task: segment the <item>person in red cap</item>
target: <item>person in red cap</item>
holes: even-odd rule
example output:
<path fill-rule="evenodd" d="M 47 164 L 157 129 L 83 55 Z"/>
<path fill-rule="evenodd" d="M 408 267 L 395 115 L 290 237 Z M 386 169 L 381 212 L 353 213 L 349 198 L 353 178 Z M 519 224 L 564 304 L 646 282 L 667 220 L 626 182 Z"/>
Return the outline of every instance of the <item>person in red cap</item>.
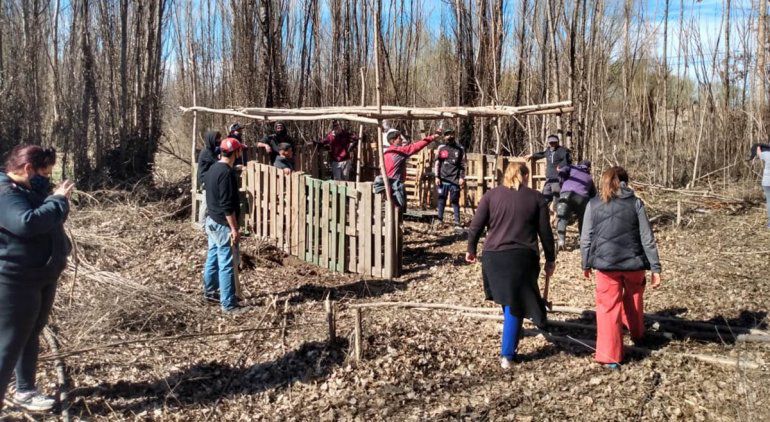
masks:
<path fill-rule="evenodd" d="M 208 239 L 208 251 L 203 273 L 204 293 L 204 300 L 220 304 L 223 311 L 227 313 L 237 313 L 245 309 L 237 303 L 234 270 L 236 251 L 240 238 L 238 218 L 240 212 L 238 183 L 234 165 L 241 155 L 244 147 L 237 139 L 229 137 L 220 142 L 220 160 L 211 166 L 205 177 L 207 214 L 204 226 Z"/>
<path fill-rule="evenodd" d="M 440 136 L 437 134 L 430 135 L 419 141 L 406 145 L 403 137 L 400 131 L 397 130 L 388 132 L 387 139 L 390 145 L 383 153 L 384 165 L 391 188 L 393 198 L 401 212 L 406 212 L 407 200 L 404 183 L 406 176 L 406 167 L 409 157 L 419 152 L 430 144 Z M 382 179 L 379 175 L 375 182 L 375 194 L 385 190 Z"/>

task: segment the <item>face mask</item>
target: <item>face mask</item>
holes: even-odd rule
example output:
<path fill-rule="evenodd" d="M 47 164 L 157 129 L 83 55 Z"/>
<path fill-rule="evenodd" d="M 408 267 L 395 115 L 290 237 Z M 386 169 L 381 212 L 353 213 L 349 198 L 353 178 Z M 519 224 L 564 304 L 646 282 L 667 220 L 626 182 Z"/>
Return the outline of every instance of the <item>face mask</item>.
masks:
<path fill-rule="evenodd" d="M 36 174 L 29 178 L 29 182 L 32 190 L 42 193 L 48 193 L 51 189 L 51 185 L 50 178 L 45 177 L 38 174 Z"/>

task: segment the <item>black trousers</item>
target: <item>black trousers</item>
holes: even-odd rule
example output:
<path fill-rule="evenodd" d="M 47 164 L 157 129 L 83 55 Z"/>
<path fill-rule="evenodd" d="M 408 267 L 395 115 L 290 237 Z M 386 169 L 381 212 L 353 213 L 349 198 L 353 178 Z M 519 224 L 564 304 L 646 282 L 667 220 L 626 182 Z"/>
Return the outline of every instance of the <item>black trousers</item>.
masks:
<path fill-rule="evenodd" d="M 557 224 L 557 233 L 560 240 L 565 241 L 566 237 L 566 230 L 572 215 L 577 215 L 579 233 L 582 234 L 583 219 L 589 198 L 572 192 L 562 193 L 557 206 L 557 215 L 558 219 Z"/>
<path fill-rule="evenodd" d="M 35 389 L 35 380 L 39 351 L 39 337 L 46 324 L 54 302 L 57 284 L 55 280 L 38 285 L 37 283 L 9 282 L 0 280 L 0 409 L 12 374 L 15 369 L 17 391 L 27 391 Z"/>

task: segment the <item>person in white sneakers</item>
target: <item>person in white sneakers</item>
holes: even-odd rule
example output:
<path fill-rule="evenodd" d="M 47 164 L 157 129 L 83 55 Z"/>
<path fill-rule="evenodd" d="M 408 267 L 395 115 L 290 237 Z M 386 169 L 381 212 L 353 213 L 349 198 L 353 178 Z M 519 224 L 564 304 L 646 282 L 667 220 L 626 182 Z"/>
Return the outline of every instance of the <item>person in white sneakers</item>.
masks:
<path fill-rule="evenodd" d="M 35 386 L 39 351 L 39 338 L 53 306 L 59 277 L 65 268 L 72 246 L 65 233 L 63 225 L 69 214 L 69 197 L 75 185 L 68 181 L 53 190 L 50 179 L 56 160 L 56 151 L 35 145 L 23 145 L 12 150 L 0 175 L 0 410 L 3 406 L 5 393 L 12 374 L 16 374 L 16 394 L 9 399 L 15 405 L 30 411 L 40 412 L 51 410 L 56 400 L 40 393 Z"/>

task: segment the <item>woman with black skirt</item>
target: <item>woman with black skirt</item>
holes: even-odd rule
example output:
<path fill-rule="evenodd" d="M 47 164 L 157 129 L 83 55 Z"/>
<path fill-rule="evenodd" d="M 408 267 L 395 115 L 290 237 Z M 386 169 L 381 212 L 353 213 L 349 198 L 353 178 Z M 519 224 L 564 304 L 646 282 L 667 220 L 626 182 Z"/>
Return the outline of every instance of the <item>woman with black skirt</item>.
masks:
<path fill-rule="evenodd" d="M 484 229 L 488 228 L 482 258 L 482 273 L 486 298 L 503 306 L 504 319 L 502 339 L 501 366 L 505 369 L 510 368 L 515 358 L 524 317 L 529 318 L 538 326 L 545 325 L 546 317 L 545 303 L 541 296 L 537 282 L 540 270 L 538 239 L 542 245 L 546 259 L 545 272 L 550 277 L 555 269 L 555 250 L 553 233 L 549 221 L 549 212 L 542 194 L 528 187 L 529 172 L 526 166 L 520 163 L 513 163 L 506 169 L 503 185 L 489 191 L 482 197 L 469 229 L 468 249 L 466 255 L 466 262 L 476 263 L 477 246 Z"/>

